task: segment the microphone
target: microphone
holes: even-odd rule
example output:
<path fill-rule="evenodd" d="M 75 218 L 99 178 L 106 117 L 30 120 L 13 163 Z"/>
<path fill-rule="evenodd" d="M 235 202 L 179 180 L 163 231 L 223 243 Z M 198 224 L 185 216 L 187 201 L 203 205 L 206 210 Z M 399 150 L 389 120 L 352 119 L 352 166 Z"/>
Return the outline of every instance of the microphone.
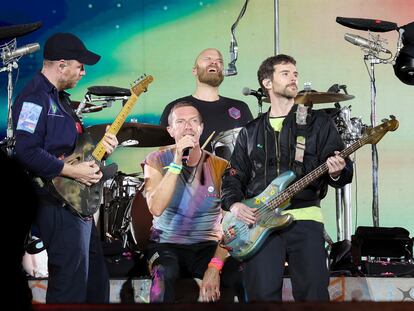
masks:
<path fill-rule="evenodd" d="M 228 68 L 224 70 L 223 74 L 225 75 L 223 76 L 230 76 L 237 75 L 237 69 L 235 65 L 238 55 L 238 46 L 236 41 L 234 37 L 232 37 L 230 45 L 230 61 L 228 65 Z"/>
<path fill-rule="evenodd" d="M 32 43 L 19 48 L 13 51 L 10 51 L 2 53 L 1 58 L 4 60 L 2 61 L 6 61 L 19 57 L 24 56 L 24 55 L 33 53 L 40 49 L 40 47 L 39 43 Z"/>
<path fill-rule="evenodd" d="M 345 40 L 357 46 L 358 46 L 379 52 L 383 52 L 386 53 L 391 54 L 391 51 L 381 46 L 381 44 L 364 38 L 357 35 L 351 34 L 346 33 L 344 36 Z"/>
<path fill-rule="evenodd" d="M 188 159 L 189 158 L 189 154 L 191 147 L 187 147 L 183 149 L 182 163 L 183 165 L 187 165 Z"/>
<path fill-rule="evenodd" d="M 246 96 L 252 95 L 258 98 L 259 99 L 263 98 L 261 97 L 266 97 L 263 92 L 261 88 L 260 88 L 256 91 L 257 90 L 253 90 L 247 87 L 244 87 L 242 90 L 242 94 Z"/>
<path fill-rule="evenodd" d="M 375 32 L 386 32 L 394 30 L 398 30 L 398 27 L 396 23 L 386 21 L 370 19 L 357 18 L 337 17 L 336 22 L 344 26 L 355 29 L 360 30 Z"/>

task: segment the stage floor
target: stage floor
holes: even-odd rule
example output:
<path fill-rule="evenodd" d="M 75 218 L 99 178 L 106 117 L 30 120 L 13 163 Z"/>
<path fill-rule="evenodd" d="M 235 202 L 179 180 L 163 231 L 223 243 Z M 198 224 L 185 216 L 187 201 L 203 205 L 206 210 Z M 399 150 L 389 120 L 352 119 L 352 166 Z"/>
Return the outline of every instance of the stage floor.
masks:
<path fill-rule="evenodd" d="M 414 278 L 394 277 L 331 277 L 329 289 L 330 295 L 332 301 L 408 301 L 414 302 Z M 110 303 L 129 303 L 133 302 L 142 303 L 149 303 L 149 297 L 150 279 L 144 278 L 130 279 L 121 278 L 117 279 L 111 279 L 110 298 Z M 33 279 L 29 281 L 29 285 L 32 290 L 34 303 L 45 303 L 45 298 L 47 286 L 47 279 Z M 291 290 L 291 283 L 289 278 L 285 278 L 283 286 L 283 301 L 293 301 Z M 194 291 L 196 285 L 194 281 Z"/>

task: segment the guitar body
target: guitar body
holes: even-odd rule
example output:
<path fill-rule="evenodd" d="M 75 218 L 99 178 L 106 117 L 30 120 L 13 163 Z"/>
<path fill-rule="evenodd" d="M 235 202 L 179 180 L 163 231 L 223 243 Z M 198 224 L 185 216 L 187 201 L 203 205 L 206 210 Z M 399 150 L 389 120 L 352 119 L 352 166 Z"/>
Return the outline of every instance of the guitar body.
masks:
<path fill-rule="evenodd" d="M 49 187 L 50 191 L 56 196 L 62 200 L 71 207 L 74 211 L 82 216 L 92 216 L 99 208 L 103 191 L 103 185 L 105 181 L 103 178 L 97 183 L 90 186 L 81 183 L 69 178 L 57 176 L 51 182 L 53 187 Z M 74 152 L 64 160 L 65 163 L 72 164 L 93 160 L 102 168 L 100 162 L 93 158 L 92 153 L 95 147 L 90 136 L 85 133 L 78 136 L 78 138 Z"/>
<path fill-rule="evenodd" d="M 223 243 L 233 257 L 240 260 L 245 259 L 254 255 L 263 243 L 268 235 L 274 230 L 281 229 L 289 225 L 293 219 L 292 215 L 288 214 L 282 215 L 282 211 L 289 206 L 289 201 L 284 202 L 281 206 L 274 208 L 268 206 L 269 201 L 274 200 L 282 190 L 283 191 L 295 178 L 295 173 L 288 171 L 275 178 L 264 191 L 255 197 L 242 201 L 246 205 L 252 208 L 257 208 L 259 211 L 258 219 L 256 223 L 250 226 L 239 220 L 230 212 L 226 213 L 222 220 L 223 234 Z"/>

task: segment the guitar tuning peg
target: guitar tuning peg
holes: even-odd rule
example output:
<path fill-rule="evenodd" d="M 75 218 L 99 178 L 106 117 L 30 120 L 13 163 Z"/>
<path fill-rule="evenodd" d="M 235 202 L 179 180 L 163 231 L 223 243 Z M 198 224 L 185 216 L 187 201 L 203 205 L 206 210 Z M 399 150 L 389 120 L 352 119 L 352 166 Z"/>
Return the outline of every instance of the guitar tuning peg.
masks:
<path fill-rule="evenodd" d="M 390 117 L 393 121 L 394 120 L 397 118 L 393 115 L 390 115 Z"/>
<path fill-rule="evenodd" d="M 384 123 L 388 121 L 390 121 L 386 118 L 385 118 L 380 121 Z"/>

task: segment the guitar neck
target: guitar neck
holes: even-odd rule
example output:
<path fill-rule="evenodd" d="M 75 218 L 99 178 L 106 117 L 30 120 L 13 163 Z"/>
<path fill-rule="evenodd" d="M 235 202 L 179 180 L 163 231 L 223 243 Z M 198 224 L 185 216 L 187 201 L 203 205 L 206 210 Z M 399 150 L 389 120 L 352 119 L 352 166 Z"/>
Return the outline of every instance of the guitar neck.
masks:
<path fill-rule="evenodd" d="M 319 166 L 311 172 L 291 185 L 283 191 L 276 197 L 267 204 L 272 208 L 275 208 L 281 205 L 292 197 L 297 193 L 302 190 L 312 182 L 324 174 L 328 172 L 328 167 L 326 162 Z M 364 145 L 370 140 L 369 136 L 360 139 L 348 147 L 341 151 L 339 155 L 343 158 L 347 157 Z"/>
<path fill-rule="evenodd" d="M 111 125 L 107 132 L 116 135 L 119 131 L 133 107 L 138 97 L 138 96 L 133 93 L 132 93 L 128 100 L 119 113 L 114 121 Z M 104 138 L 102 138 L 95 148 L 92 154 L 93 156 L 96 160 L 101 161 L 106 152 L 103 142 Z"/>

